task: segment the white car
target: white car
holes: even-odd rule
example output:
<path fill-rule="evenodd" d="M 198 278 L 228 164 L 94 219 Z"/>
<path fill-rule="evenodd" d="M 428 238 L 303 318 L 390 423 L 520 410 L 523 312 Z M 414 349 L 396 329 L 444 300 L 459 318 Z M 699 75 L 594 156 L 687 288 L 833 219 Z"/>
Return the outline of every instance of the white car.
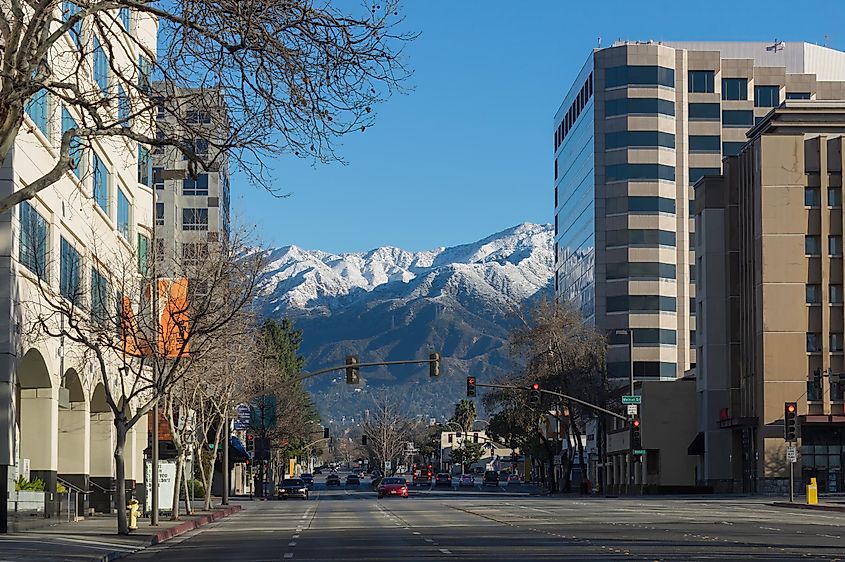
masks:
<path fill-rule="evenodd" d="M 471 474 L 462 474 L 459 479 L 459 487 L 475 487 L 475 477 Z"/>

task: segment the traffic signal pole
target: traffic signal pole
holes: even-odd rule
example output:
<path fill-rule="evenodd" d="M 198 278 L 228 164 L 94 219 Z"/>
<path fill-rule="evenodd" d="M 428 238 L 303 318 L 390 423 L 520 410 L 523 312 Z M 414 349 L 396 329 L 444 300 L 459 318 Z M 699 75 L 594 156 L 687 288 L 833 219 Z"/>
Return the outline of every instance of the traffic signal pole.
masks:
<path fill-rule="evenodd" d="M 534 390 L 541 393 L 563 398 L 582 405 L 595 411 L 612 416 L 627 422 L 628 418 L 624 416 L 583 400 L 561 393 L 540 388 Z M 531 391 L 532 389 L 513 385 L 491 384 L 480 383 L 476 382 L 475 387 L 496 388 L 510 390 Z"/>

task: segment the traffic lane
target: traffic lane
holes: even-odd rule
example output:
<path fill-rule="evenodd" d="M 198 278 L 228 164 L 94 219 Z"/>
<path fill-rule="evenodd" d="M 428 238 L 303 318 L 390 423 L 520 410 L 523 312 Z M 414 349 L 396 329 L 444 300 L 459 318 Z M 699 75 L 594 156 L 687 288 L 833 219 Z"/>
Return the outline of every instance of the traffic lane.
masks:
<path fill-rule="evenodd" d="M 287 501 L 269 500 L 245 503 L 241 512 L 139 552 L 125 559 L 131 561 L 196 562 L 210 562 L 238 560 L 248 560 L 252 562 L 277 562 L 281 560 L 290 537 L 296 529 L 308 524 L 316 510 L 317 500 L 300 501 Z"/>

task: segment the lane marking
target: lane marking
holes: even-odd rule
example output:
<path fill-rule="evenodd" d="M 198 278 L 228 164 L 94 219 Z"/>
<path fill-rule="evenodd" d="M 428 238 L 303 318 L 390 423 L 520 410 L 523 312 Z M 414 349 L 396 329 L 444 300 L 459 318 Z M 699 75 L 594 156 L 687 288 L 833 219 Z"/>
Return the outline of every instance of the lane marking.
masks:
<path fill-rule="evenodd" d="M 444 548 L 440 548 L 439 551 L 444 554 L 452 554 L 450 550 Z"/>
<path fill-rule="evenodd" d="M 294 555 L 292 552 L 288 552 L 283 555 L 284 560 L 285 559 L 291 559 L 295 556 Z"/>
<path fill-rule="evenodd" d="M 289 547 L 295 547 L 297 545 L 296 541 L 290 541 L 288 544 Z"/>

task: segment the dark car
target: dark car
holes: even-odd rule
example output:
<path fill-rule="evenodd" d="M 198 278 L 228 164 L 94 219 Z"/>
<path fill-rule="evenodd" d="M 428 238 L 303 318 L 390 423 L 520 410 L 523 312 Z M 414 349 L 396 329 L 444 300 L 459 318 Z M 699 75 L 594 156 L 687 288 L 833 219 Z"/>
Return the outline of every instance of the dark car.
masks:
<path fill-rule="evenodd" d="M 308 473 L 303 473 L 300 477 L 306 484 L 308 488 L 313 488 L 314 482 L 314 477 L 312 474 Z"/>
<path fill-rule="evenodd" d="M 295 478 L 291 479 L 284 479 L 280 484 L 278 488 L 278 497 L 281 499 L 287 499 L 293 497 L 298 497 L 307 500 L 309 494 L 307 485 L 303 479 L 299 478 Z"/>
<path fill-rule="evenodd" d="M 340 486 L 341 484 L 340 477 L 336 474 L 331 474 L 327 477 L 326 482 L 326 486 Z"/>
<path fill-rule="evenodd" d="M 346 485 L 349 486 L 359 486 L 360 484 L 360 479 L 358 475 L 356 474 L 349 474 L 346 479 Z"/>
<path fill-rule="evenodd" d="M 438 473 L 435 478 L 435 486 L 452 486 L 452 476 L 448 473 Z"/>
<path fill-rule="evenodd" d="M 494 470 L 489 470 L 484 473 L 483 480 L 483 486 L 498 486 L 499 478 L 498 472 Z"/>

